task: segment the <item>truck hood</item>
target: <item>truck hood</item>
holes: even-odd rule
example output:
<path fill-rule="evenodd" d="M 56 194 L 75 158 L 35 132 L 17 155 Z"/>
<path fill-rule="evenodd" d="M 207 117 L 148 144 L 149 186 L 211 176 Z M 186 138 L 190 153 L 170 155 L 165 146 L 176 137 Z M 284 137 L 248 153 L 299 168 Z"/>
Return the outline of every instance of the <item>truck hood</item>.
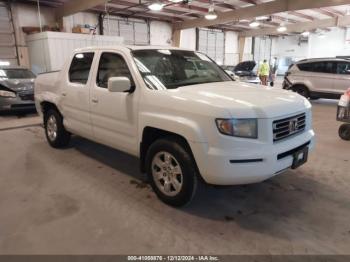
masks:
<path fill-rule="evenodd" d="M 273 118 L 296 113 L 310 108 L 311 106 L 307 99 L 295 93 L 277 88 L 272 88 L 264 86 L 245 83 L 232 81 L 221 82 L 196 85 L 180 87 L 175 90 L 169 90 L 176 93 L 176 96 L 184 99 L 193 101 L 193 105 L 196 103 L 206 104 L 212 106 L 219 107 L 226 110 L 234 118 Z"/>

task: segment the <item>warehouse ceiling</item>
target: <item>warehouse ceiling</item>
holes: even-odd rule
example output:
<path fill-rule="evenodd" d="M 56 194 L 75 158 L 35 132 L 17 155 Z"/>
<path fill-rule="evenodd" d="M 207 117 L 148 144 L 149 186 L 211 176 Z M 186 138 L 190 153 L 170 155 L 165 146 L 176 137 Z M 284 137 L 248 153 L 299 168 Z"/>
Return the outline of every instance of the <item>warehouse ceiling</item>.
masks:
<path fill-rule="evenodd" d="M 183 1 L 179 3 L 174 3 L 177 1 L 160 1 L 165 4 L 162 10 L 158 11 L 152 11 L 147 7 L 155 1 L 123 0 L 111 0 L 107 1 L 101 0 L 40 0 L 40 4 L 57 8 L 64 14 L 70 6 L 80 2 L 85 4 L 90 3 L 97 3 L 98 5 L 86 5 L 90 11 L 101 12 L 127 17 L 140 18 L 149 18 L 166 21 L 174 23 L 177 29 L 181 29 L 193 27 L 208 27 L 245 32 L 246 35 L 254 35 L 273 34 L 278 27 L 284 26 L 294 28 L 299 28 L 304 25 L 309 25 L 308 29 L 315 30 L 318 26 L 324 29 L 328 26 L 338 25 L 342 26 L 349 23 L 350 8 L 350 4 L 342 4 L 350 1 L 329 0 L 303 1 L 294 0 L 297 6 L 303 7 L 305 2 L 314 2 L 309 6 L 316 6 L 315 8 L 311 8 L 299 10 L 290 10 L 287 12 L 273 12 L 273 10 L 278 10 L 278 7 L 274 9 L 270 6 L 278 2 L 285 2 L 287 6 L 291 4 L 286 0 L 277 0 L 273 1 L 269 0 L 195 0 L 187 2 Z M 214 10 L 218 15 L 218 20 L 208 21 L 203 18 L 208 12 L 209 6 L 214 6 Z M 260 15 L 247 17 L 242 19 L 240 14 L 244 14 L 247 11 L 253 10 Z M 257 28 L 252 28 L 250 24 L 254 21 L 258 21 L 259 25 Z M 280 32 L 275 34 L 291 33 L 291 29 L 287 32 Z M 219 18 L 227 16 L 225 20 Z M 34 2 L 38 0 L 26 0 Z M 264 13 L 265 10 L 271 10 Z"/>

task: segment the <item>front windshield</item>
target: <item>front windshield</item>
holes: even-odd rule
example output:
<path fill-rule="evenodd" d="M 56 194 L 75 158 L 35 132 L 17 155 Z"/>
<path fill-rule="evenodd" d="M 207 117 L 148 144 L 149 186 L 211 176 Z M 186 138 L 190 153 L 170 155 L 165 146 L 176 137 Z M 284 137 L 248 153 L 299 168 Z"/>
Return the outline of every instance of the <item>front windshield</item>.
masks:
<path fill-rule="evenodd" d="M 141 74 L 145 82 L 149 88 L 157 90 L 166 89 L 173 89 L 181 86 L 185 86 L 199 84 L 214 82 L 232 81 L 232 79 L 220 68 L 206 56 L 198 52 L 178 50 L 137 50 L 132 52 L 136 63 Z"/>
<path fill-rule="evenodd" d="M 0 69 L 0 78 L 13 79 L 28 79 L 35 78 L 35 76 L 30 70 L 24 69 Z"/>

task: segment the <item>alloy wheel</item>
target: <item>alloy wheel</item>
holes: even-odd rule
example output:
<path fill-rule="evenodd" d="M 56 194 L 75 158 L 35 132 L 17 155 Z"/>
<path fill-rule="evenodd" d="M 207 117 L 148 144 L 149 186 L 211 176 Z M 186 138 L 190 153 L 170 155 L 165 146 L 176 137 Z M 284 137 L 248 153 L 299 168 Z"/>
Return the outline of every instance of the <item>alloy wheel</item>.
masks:
<path fill-rule="evenodd" d="M 179 163 L 173 155 L 167 152 L 163 151 L 158 153 L 153 157 L 152 164 L 152 175 L 156 185 L 159 190 L 163 193 L 168 196 L 174 196 L 178 194 L 181 190 L 183 186 L 183 175 L 181 167 Z"/>

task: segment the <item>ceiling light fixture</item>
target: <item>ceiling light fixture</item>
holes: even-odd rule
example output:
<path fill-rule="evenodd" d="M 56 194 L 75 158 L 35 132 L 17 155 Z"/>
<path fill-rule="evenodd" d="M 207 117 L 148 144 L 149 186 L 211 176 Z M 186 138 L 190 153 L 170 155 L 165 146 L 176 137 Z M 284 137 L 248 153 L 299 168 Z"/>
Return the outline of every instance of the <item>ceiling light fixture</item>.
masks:
<path fill-rule="evenodd" d="M 281 24 L 280 25 L 277 29 L 278 32 L 283 32 L 287 31 L 287 28 L 283 23 Z"/>
<path fill-rule="evenodd" d="M 153 2 L 152 4 L 148 6 L 149 9 L 153 11 L 158 11 L 162 10 L 165 4 L 162 3 L 157 1 L 158 2 Z"/>
<path fill-rule="evenodd" d="M 215 20 L 217 17 L 217 15 L 214 9 L 214 5 L 211 5 L 209 8 L 208 13 L 205 15 L 205 19 L 210 20 Z"/>
<path fill-rule="evenodd" d="M 261 24 L 259 22 L 255 21 L 252 22 L 248 25 L 253 28 L 255 28 L 259 26 Z"/>
<path fill-rule="evenodd" d="M 262 21 L 267 20 L 270 18 L 267 16 L 259 16 L 261 17 L 256 17 L 256 21 Z"/>
<path fill-rule="evenodd" d="M 8 61 L 0 61 L 0 66 L 9 66 L 10 64 L 10 62 Z"/>

